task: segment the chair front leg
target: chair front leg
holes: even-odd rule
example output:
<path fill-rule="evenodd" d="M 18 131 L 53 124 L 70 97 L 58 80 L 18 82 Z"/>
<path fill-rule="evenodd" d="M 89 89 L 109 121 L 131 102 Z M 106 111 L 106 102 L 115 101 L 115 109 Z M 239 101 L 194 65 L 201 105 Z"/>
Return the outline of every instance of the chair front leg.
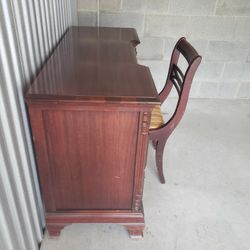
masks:
<path fill-rule="evenodd" d="M 163 184 L 165 184 L 165 178 L 163 172 L 163 154 L 165 145 L 167 140 L 161 139 L 162 140 L 158 140 L 158 142 L 156 146 L 156 151 L 155 155 L 156 161 L 156 166 L 158 171 L 160 182 Z"/>

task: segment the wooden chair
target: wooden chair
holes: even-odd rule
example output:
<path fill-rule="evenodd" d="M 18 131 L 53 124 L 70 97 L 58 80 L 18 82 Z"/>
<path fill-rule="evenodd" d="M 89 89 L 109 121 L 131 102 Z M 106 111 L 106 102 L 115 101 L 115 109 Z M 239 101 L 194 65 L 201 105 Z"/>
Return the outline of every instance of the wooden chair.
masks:
<path fill-rule="evenodd" d="M 201 57 L 193 47 L 187 42 L 185 38 L 180 38 L 176 44 L 172 53 L 169 68 L 168 75 L 165 86 L 160 93 L 159 96 L 161 103 L 162 104 L 168 96 L 173 86 L 176 88 L 178 95 L 178 100 L 175 111 L 170 119 L 165 123 L 159 106 L 157 106 L 153 109 L 149 133 L 149 139 L 152 140 L 156 153 L 155 152 L 156 164 L 160 180 L 161 183 L 165 183 L 165 180 L 163 172 L 163 155 L 165 144 L 169 137 L 180 121 L 185 111 L 188 99 L 190 89 L 193 78 L 198 67 L 201 61 Z M 179 66 L 179 58 L 181 54 L 186 60 L 188 65 L 186 69 L 183 73 Z"/>

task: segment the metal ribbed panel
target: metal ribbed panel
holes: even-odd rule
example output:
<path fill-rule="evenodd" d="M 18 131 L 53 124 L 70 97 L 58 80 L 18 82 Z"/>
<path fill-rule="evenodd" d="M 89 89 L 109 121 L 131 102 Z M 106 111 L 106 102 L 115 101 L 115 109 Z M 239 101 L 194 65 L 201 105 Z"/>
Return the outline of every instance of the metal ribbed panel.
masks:
<path fill-rule="evenodd" d="M 46 59 L 66 30 L 71 25 L 72 13 L 70 0 L 1 0 L 0 3 L 0 250 L 33 250 L 38 249 L 38 244 L 42 238 L 42 228 L 44 224 L 43 212 L 30 134 L 23 94 L 27 89 L 30 83 L 40 69 Z"/>

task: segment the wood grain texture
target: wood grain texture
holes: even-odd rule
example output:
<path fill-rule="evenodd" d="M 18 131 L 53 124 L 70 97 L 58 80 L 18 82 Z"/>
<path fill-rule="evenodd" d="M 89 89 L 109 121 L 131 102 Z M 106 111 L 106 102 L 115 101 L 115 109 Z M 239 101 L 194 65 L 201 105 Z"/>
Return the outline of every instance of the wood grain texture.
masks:
<path fill-rule="evenodd" d="M 103 98 L 107 102 L 117 101 L 131 103 L 131 102 L 146 103 L 144 102 L 153 103 L 157 102 L 157 94 L 151 75 L 146 67 L 135 64 L 127 64 L 89 63 L 80 64 L 82 63 L 69 62 L 70 67 L 65 64 L 63 68 L 58 62 L 53 59 L 50 62 L 48 67 L 44 67 L 43 74 L 40 74 L 33 84 L 28 93 L 26 98 L 29 99 L 42 100 L 69 100 L 94 101 Z"/>
<path fill-rule="evenodd" d="M 88 210 L 68 210 L 67 212 L 47 213 L 46 216 L 46 222 L 47 226 L 50 236 L 59 236 L 61 231 L 64 227 L 73 223 L 114 223 L 122 225 L 126 227 L 131 238 L 139 239 L 143 236 L 143 230 L 145 226 L 144 215 L 143 210 L 139 212 L 131 212 L 131 210 Z"/>
<path fill-rule="evenodd" d="M 83 112 L 57 111 L 43 112 L 50 162 L 53 167 L 52 178 L 54 185 L 54 194 L 56 210 L 65 209 L 131 209 L 132 205 L 133 173 L 134 167 L 138 122 L 138 113 L 128 112 L 100 112 L 87 111 Z"/>
<path fill-rule="evenodd" d="M 133 45 L 136 40 L 139 43 L 137 35 L 133 29 L 109 28 L 90 28 L 81 27 L 70 29 L 42 70 L 33 83 L 26 96 L 27 100 L 31 99 L 62 100 L 81 100 L 94 101 L 98 98 L 104 98 L 106 102 L 114 101 L 118 101 L 135 102 L 147 102 L 152 103 L 158 101 L 157 92 L 149 70 L 147 67 L 137 64 L 136 55 Z"/>
<path fill-rule="evenodd" d="M 106 28 L 74 27 L 69 30 L 31 86 L 26 95 L 26 102 L 28 107 L 37 161 L 40 184 L 46 212 L 46 225 L 51 236 L 58 236 L 63 227 L 72 223 L 118 223 L 127 227 L 130 235 L 135 238 L 142 237 L 142 232 L 145 225 L 142 200 L 143 193 L 144 171 L 146 162 L 150 117 L 153 106 L 160 103 L 150 72 L 146 67 L 137 64 L 135 47 L 139 42 L 135 29 L 113 28 Z"/>

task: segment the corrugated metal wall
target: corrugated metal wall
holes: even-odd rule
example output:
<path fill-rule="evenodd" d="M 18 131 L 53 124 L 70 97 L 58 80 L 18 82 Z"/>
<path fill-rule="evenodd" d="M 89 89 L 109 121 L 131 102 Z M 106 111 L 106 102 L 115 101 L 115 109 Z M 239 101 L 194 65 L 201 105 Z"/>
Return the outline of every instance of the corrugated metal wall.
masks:
<path fill-rule="evenodd" d="M 71 6 L 75 6 L 75 0 L 0 0 L 0 250 L 33 250 L 38 249 L 38 244 L 42 238 L 42 229 L 44 222 L 42 206 L 29 128 L 23 95 L 32 80 L 42 66 L 44 62 L 55 46 L 72 22 L 72 10 Z"/>

